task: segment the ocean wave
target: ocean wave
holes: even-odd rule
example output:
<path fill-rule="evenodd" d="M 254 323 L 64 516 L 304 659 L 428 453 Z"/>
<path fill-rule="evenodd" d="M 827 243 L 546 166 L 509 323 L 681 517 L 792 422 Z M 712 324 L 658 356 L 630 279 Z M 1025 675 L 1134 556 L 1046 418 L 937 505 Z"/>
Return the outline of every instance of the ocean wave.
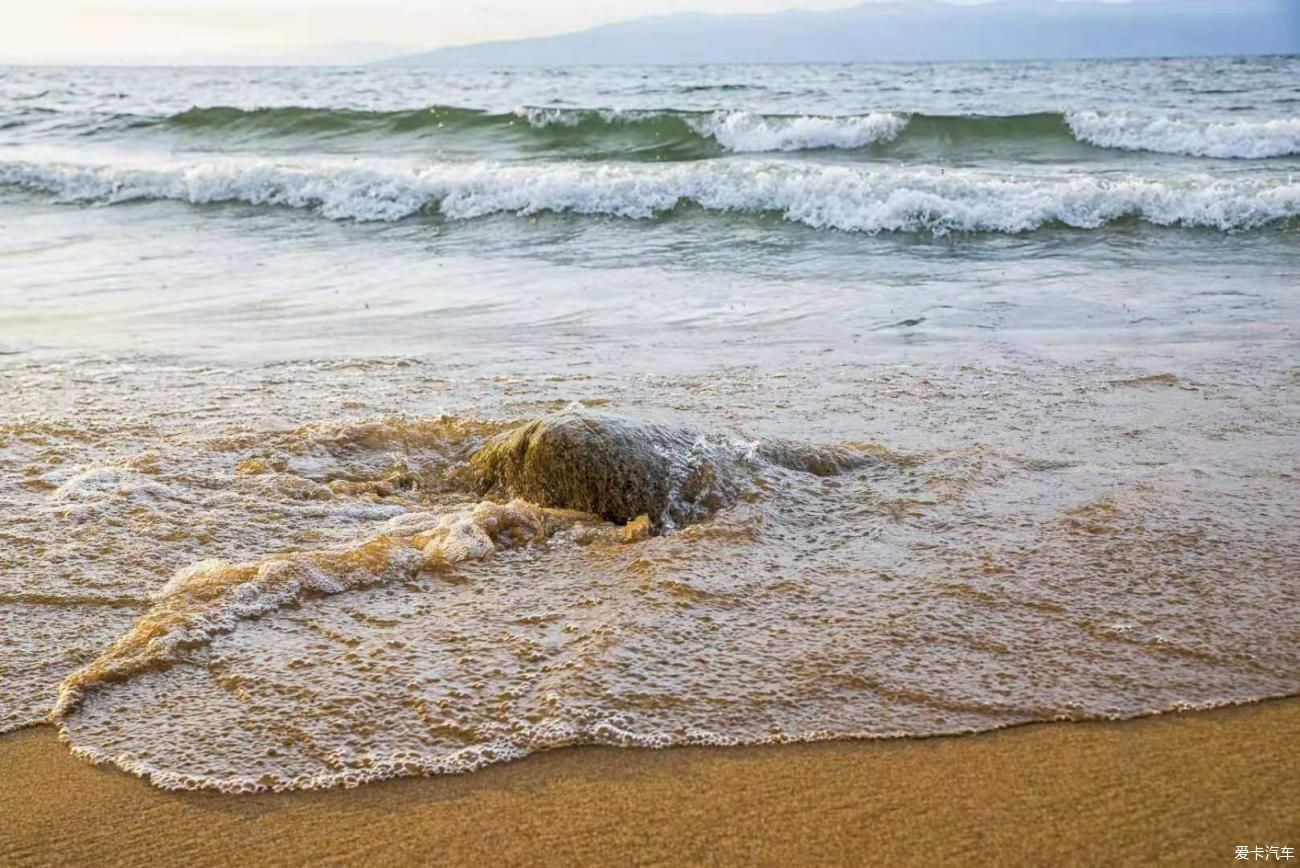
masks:
<path fill-rule="evenodd" d="M 0 161 L 0 184 L 51 194 L 65 202 L 109 204 L 143 200 L 171 200 L 197 204 L 237 202 L 314 210 L 331 220 L 394 221 L 425 213 L 461 221 L 496 214 L 532 215 L 545 212 L 648 220 L 690 207 L 713 213 L 772 214 L 812 228 L 860 232 L 989 232 L 1018 233 L 1051 226 L 1094 229 L 1128 218 L 1159 226 L 1202 227 L 1226 231 L 1254 228 L 1300 217 L 1300 181 L 1279 178 L 1111 177 L 1066 173 L 1026 176 L 971 169 L 890 168 L 878 170 L 766 160 L 685 163 L 668 165 L 442 163 L 406 168 L 350 162 L 287 164 L 258 160 L 228 160 L 158 167 Z"/>
<path fill-rule="evenodd" d="M 469 125 L 492 116 L 476 110 L 447 106 L 390 111 L 288 106 L 247 109 L 228 106 L 195 107 L 169 116 L 148 119 L 151 123 L 180 129 L 259 132 L 270 134 L 290 134 L 328 132 L 370 132 L 374 131 L 399 132 L 419 129 Z"/>
<path fill-rule="evenodd" d="M 896 137 L 907 125 L 907 116 L 891 113 L 874 113 L 866 115 L 824 116 L 768 115 L 743 111 L 688 112 L 598 110 L 521 107 L 515 113 L 533 127 L 543 129 L 558 127 L 576 129 L 602 125 L 608 128 L 623 128 L 641 125 L 657 135 L 684 128 L 703 140 L 710 140 L 728 152 L 747 153 L 827 149 L 856 149 Z"/>
<path fill-rule="evenodd" d="M 311 142 L 354 138 L 366 141 L 411 137 L 476 152 L 486 147 L 506 147 L 521 151 L 593 158 L 704 159 L 730 153 L 788 152 L 826 150 L 866 150 L 881 157 L 990 157 L 1020 159 L 1051 158 L 1120 150 L 1227 159 L 1267 159 L 1300 154 L 1300 119 L 1213 121 L 1086 110 L 993 116 L 940 115 L 889 111 L 839 115 L 773 114 L 727 109 L 700 111 L 522 106 L 507 114 L 454 106 L 439 106 L 395 111 L 289 107 L 246 109 L 225 106 L 197 107 L 169 116 L 108 115 L 82 119 L 81 135 L 110 137 L 164 129 L 174 133 L 251 143 L 280 139 Z M 67 130 L 74 119 L 27 114 L 4 119 L 8 125 L 44 124 Z"/>
<path fill-rule="evenodd" d="M 907 124 L 907 116 L 893 113 L 835 116 L 761 114 L 747 111 L 698 111 L 587 109 L 522 106 L 507 115 L 451 106 L 434 106 L 428 109 L 388 112 L 287 107 L 248 110 L 226 107 L 194 108 L 162 120 L 166 125 L 180 129 L 255 132 L 271 135 L 418 132 L 450 134 L 476 130 L 493 130 L 505 137 L 535 135 L 539 144 L 598 147 L 604 138 L 611 151 L 632 150 L 639 143 L 666 151 L 686 143 L 694 144 L 697 156 L 707 156 L 722 150 L 739 153 L 843 148 L 854 149 L 894 138 Z"/>
<path fill-rule="evenodd" d="M 1300 118 L 1252 121 L 1215 122 L 1124 114 L 1108 114 L 1091 111 L 1067 113 L 1065 120 L 1073 134 L 1080 140 L 1099 147 L 1117 149 L 1225 159 L 1266 159 L 1300 154 Z"/>
<path fill-rule="evenodd" d="M 907 117 L 889 113 L 875 113 L 867 115 L 836 117 L 803 116 L 797 117 L 777 117 L 745 112 L 720 112 L 712 115 L 706 120 L 697 122 L 696 129 L 716 141 L 729 151 L 743 153 L 807 150 L 828 148 L 841 149 L 855 149 L 896 138 L 908 124 Z"/>

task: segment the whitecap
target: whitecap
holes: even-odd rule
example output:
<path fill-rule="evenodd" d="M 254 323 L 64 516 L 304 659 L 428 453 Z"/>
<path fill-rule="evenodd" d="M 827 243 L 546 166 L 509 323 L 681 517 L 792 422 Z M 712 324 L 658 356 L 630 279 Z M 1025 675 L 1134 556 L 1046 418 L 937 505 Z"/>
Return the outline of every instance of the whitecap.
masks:
<path fill-rule="evenodd" d="M 1215 177 L 1208 174 L 1099 176 L 1065 172 L 1031 175 L 982 169 L 910 167 L 864 168 L 755 159 L 666 165 L 439 163 L 417 167 L 318 161 L 296 164 L 233 159 L 153 167 L 0 161 L 0 183 L 49 193 L 64 201 L 98 204 L 154 199 L 201 203 L 232 202 L 310 209 L 331 220 L 392 221 L 435 210 L 448 220 L 464 220 L 504 213 L 525 216 L 548 212 L 648 220 L 688 204 L 710 212 L 780 214 L 785 220 L 815 228 L 867 233 L 894 232 L 988 232 L 1019 233 L 1053 225 L 1092 230 L 1127 217 L 1158 226 L 1204 227 L 1226 231 L 1254 228 L 1300 216 L 1300 180 L 1280 177 Z"/>
<path fill-rule="evenodd" d="M 1099 147 L 1226 159 L 1266 159 L 1300 154 L 1300 118 L 1219 122 L 1121 113 L 1104 113 L 1093 111 L 1067 112 L 1066 121 L 1076 139 Z"/>

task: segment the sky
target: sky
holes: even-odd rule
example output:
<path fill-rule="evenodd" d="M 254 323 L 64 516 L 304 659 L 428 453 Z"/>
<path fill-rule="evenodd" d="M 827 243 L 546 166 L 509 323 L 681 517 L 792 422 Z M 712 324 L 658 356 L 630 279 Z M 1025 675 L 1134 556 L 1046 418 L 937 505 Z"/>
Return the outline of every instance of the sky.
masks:
<path fill-rule="evenodd" d="M 689 11 L 719 14 L 772 12 L 787 9 L 827 10 L 854 5 L 858 0 L 543 0 L 5 0 L 4 26 L 0 28 L 0 63 L 363 63 L 430 48 L 483 41 L 555 34 L 637 17 Z"/>
<path fill-rule="evenodd" d="M 554 34 L 641 16 L 688 11 L 717 13 L 768 12 L 789 8 L 828 9 L 854 5 L 852 0 L 617 0 L 394 0 L 50 0 L 5 0 L 4 26 L 0 28 L 0 63 L 117 63 L 366 62 L 422 49 L 482 41 Z"/>

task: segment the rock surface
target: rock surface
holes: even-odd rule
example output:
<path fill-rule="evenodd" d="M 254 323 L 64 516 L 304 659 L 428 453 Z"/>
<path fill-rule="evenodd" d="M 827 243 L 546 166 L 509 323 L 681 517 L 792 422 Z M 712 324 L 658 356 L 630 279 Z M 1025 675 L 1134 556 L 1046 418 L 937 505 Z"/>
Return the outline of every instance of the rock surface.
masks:
<path fill-rule="evenodd" d="M 656 529 L 698 521 L 734 502 L 751 484 L 755 465 L 769 464 L 824 476 L 867 461 L 865 457 L 800 444 L 772 443 L 754 445 L 584 409 L 572 408 L 535 420 L 491 438 L 471 459 L 471 468 L 484 493 L 523 498 L 543 506 L 586 511 L 615 522 L 627 522 L 645 515 Z"/>

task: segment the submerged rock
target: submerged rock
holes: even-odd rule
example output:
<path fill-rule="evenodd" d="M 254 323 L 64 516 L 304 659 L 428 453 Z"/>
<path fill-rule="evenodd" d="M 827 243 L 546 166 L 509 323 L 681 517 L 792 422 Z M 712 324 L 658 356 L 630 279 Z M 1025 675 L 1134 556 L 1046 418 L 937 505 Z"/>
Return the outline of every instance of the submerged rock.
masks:
<path fill-rule="evenodd" d="M 755 467 L 768 464 L 825 476 L 870 459 L 862 456 L 800 444 L 782 443 L 752 444 L 573 407 L 494 436 L 470 460 L 472 470 L 484 493 L 523 498 L 544 506 L 586 511 L 615 522 L 628 522 L 645 515 L 656 529 L 698 521 L 734 502 L 751 486 Z"/>
<path fill-rule="evenodd" d="M 523 498 L 545 506 L 582 510 L 616 522 L 627 522 L 645 514 L 655 526 L 687 523 L 735 500 L 734 486 L 722 484 L 707 446 L 687 431 L 574 408 L 547 416 L 491 438 L 471 459 L 471 468 L 486 492 Z M 735 465 L 730 457 L 722 463 Z"/>

